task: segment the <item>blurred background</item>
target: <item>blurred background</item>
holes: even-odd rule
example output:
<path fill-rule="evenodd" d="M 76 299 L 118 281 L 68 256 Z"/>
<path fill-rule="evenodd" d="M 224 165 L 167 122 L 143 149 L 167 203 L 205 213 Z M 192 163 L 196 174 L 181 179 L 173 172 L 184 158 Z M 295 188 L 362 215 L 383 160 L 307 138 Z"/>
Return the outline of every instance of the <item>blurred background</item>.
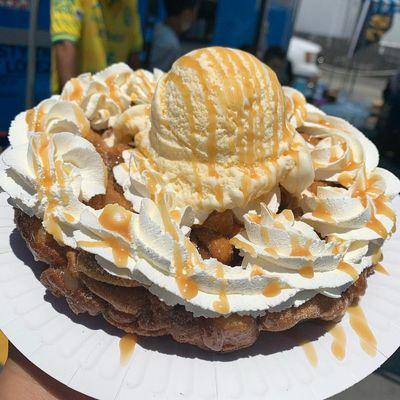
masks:
<path fill-rule="evenodd" d="M 400 176 L 400 0 L 173 0 L 0 0 L 0 150 L 8 145 L 7 131 L 11 121 L 17 113 L 58 92 L 69 78 L 83 72 L 95 72 L 114 62 L 125 61 L 135 68 L 151 69 L 155 67 L 167 70 L 176 58 L 192 49 L 215 45 L 228 46 L 243 49 L 254 54 L 273 68 L 283 84 L 292 86 L 301 91 L 309 101 L 328 113 L 348 120 L 375 142 L 381 152 L 381 165 Z M 398 353 L 371 377 L 335 398 L 340 399 L 400 399 L 400 357 Z"/>

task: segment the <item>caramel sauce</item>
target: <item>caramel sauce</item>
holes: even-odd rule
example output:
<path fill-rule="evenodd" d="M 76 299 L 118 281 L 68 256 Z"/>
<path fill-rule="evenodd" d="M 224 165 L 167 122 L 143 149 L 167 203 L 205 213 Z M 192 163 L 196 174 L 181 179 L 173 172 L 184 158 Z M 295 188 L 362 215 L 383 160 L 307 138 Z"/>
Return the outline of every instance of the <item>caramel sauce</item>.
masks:
<path fill-rule="evenodd" d="M 177 222 L 179 222 L 179 221 L 181 217 L 181 215 L 179 211 L 178 210 L 174 210 L 170 212 L 170 215 L 173 220 Z"/>
<path fill-rule="evenodd" d="M 219 299 L 214 301 L 213 303 L 213 307 L 215 311 L 221 313 L 221 314 L 225 314 L 229 313 L 230 309 L 229 301 L 228 301 L 226 289 L 226 281 L 222 281 L 219 292 Z M 216 277 L 220 279 L 224 279 L 224 271 L 222 265 L 218 264 L 216 270 Z"/>
<path fill-rule="evenodd" d="M 289 335 L 295 340 L 302 349 L 308 361 L 313 367 L 317 367 L 318 363 L 318 357 L 314 346 L 312 342 L 311 342 L 307 339 L 303 338 L 299 331 L 299 327 L 295 327 L 297 328 L 294 328 L 289 331 Z"/>
<path fill-rule="evenodd" d="M 126 268 L 128 262 L 129 252 L 129 248 L 125 246 L 120 244 L 116 238 L 110 237 L 104 237 L 103 240 L 95 241 L 78 241 L 77 243 L 79 247 L 89 247 L 87 248 L 96 247 L 111 247 L 113 256 L 115 265 L 121 268 Z"/>
<path fill-rule="evenodd" d="M 76 220 L 75 219 L 73 215 L 69 214 L 69 213 L 64 211 L 63 214 L 64 216 L 67 221 L 67 222 L 72 223 Z"/>
<path fill-rule="evenodd" d="M 188 120 L 189 130 L 193 133 L 189 135 L 190 147 L 192 151 L 192 167 L 194 175 L 195 181 L 195 189 L 201 200 L 203 196 L 202 184 L 199 173 L 198 168 L 198 158 L 196 149 L 197 145 L 194 134 L 197 130 L 196 129 L 194 118 L 194 110 L 191 97 L 191 94 L 188 88 L 180 76 L 170 72 L 168 78 L 175 85 L 182 97 L 186 108 L 186 113 Z"/>
<path fill-rule="evenodd" d="M 156 195 L 156 202 L 158 206 L 163 222 L 166 232 L 170 234 L 175 241 L 179 241 L 179 237 L 177 231 L 172 222 L 168 211 L 165 202 L 164 196 L 164 192 L 162 191 Z"/>
<path fill-rule="evenodd" d="M 361 164 L 356 162 L 352 160 L 350 160 L 343 166 L 343 170 L 346 171 L 351 171 L 361 167 Z"/>
<path fill-rule="evenodd" d="M 27 110 L 25 116 L 25 120 L 27 124 L 29 132 L 30 131 L 34 131 L 34 123 L 35 113 L 36 113 L 34 108 Z"/>
<path fill-rule="evenodd" d="M 291 237 L 291 251 L 290 256 L 299 257 L 311 257 L 310 247 L 311 245 L 311 240 L 307 240 L 304 246 L 300 246 L 298 236 L 295 235 Z"/>
<path fill-rule="evenodd" d="M 236 237 L 234 237 L 230 239 L 230 243 L 236 247 L 237 248 L 243 250 L 248 253 L 253 257 L 255 258 L 257 256 L 256 252 L 253 247 L 249 244 L 242 241 Z"/>
<path fill-rule="evenodd" d="M 149 93 L 153 93 L 155 86 L 155 84 L 151 83 L 146 76 L 144 72 L 144 70 L 140 69 L 135 72 L 138 77 L 140 77 L 144 86 L 147 90 Z"/>
<path fill-rule="evenodd" d="M 210 89 L 216 92 L 215 84 L 207 83 L 206 75 L 198 60 L 189 55 L 180 58 L 178 63 L 184 67 L 189 68 L 195 71 L 203 90 L 205 106 L 208 114 L 207 139 L 208 167 L 208 174 L 218 180 L 219 176 L 216 169 L 216 158 L 218 149 L 217 146 L 217 139 L 216 135 L 217 131 L 217 111 L 215 105 L 210 96 Z M 215 196 L 222 209 L 224 205 L 223 198 L 223 191 L 221 186 L 218 182 L 215 186 Z"/>
<path fill-rule="evenodd" d="M 319 202 L 317 206 L 313 212 L 312 213 L 313 216 L 320 219 L 324 220 L 328 222 L 334 222 L 334 220 L 331 215 L 329 211 L 327 210 L 322 202 Z"/>
<path fill-rule="evenodd" d="M 373 253 L 372 259 L 372 263 L 375 264 L 381 261 L 382 261 L 383 257 L 382 255 L 382 251 L 379 249 L 374 255 Z"/>
<path fill-rule="evenodd" d="M 368 228 L 374 231 L 380 236 L 385 239 L 388 235 L 388 232 L 385 227 L 376 217 L 374 213 L 373 213 L 370 219 L 366 225 Z"/>
<path fill-rule="evenodd" d="M 83 89 L 80 83 L 78 78 L 72 78 L 70 82 L 72 86 L 72 91 L 68 97 L 68 100 L 73 101 L 77 101 L 81 100 L 83 93 Z"/>
<path fill-rule="evenodd" d="M 281 214 L 285 217 L 285 219 L 289 221 L 293 221 L 294 220 L 294 216 L 292 211 L 288 209 L 284 209 Z"/>
<path fill-rule="evenodd" d="M 127 365 L 132 356 L 133 355 L 137 339 L 135 335 L 133 334 L 126 334 L 121 338 L 119 342 L 120 356 L 120 365 L 123 366 Z"/>
<path fill-rule="evenodd" d="M 384 215 L 388 218 L 394 223 L 396 222 L 396 215 L 393 209 L 385 203 L 389 200 L 384 196 L 380 196 L 374 200 L 374 204 L 376 209 L 376 212 L 379 214 Z"/>
<path fill-rule="evenodd" d="M 273 297 L 278 296 L 281 292 L 282 289 L 280 284 L 278 280 L 274 280 L 271 282 L 263 289 L 262 294 L 267 297 Z"/>
<path fill-rule="evenodd" d="M 299 269 L 299 274 L 304 277 L 310 279 L 314 277 L 314 269 L 312 263 L 309 263 Z"/>
<path fill-rule="evenodd" d="M 277 252 L 274 248 L 269 247 L 265 247 L 267 248 L 264 248 L 264 251 L 275 257 L 278 257 L 278 253 Z"/>
<path fill-rule="evenodd" d="M 322 117 L 320 117 L 317 122 L 318 124 L 328 127 L 333 127 L 333 126 L 329 121 Z"/>
<path fill-rule="evenodd" d="M 120 97 L 119 97 L 116 89 L 115 80 L 115 75 L 111 75 L 105 79 L 105 83 L 108 87 L 109 88 L 110 98 L 119 106 L 122 111 L 123 109 L 123 105 L 122 105 Z"/>
<path fill-rule="evenodd" d="M 252 278 L 256 276 L 263 276 L 264 274 L 264 269 L 259 266 L 255 264 L 252 267 L 250 275 L 251 279 Z"/>
<path fill-rule="evenodd" d="M 248 214 L 248 219 L 252 222 L 258 224 L 262 223 L 261 222 L 261 216 L 257 214 Z"/>
<path fill-rule="evenodd" d="M 351 276 L 354 281 L 358 280 L 359 274 L 355 268 L 351 265 L 348 263 L 344 261 L 340 261 L 339 265 L 338 265 L 337 269 Z"/>
<path fill-rule="evenodd" d="M 265 244 L 267 244 L 269 241 L 269 235 L 268 228 L 264 227 L 266 226 L 261 226 L 260 228 L 261 236 Z"/>
<path fill-rule="evenodd" d="M 182 259 L 182 254 L 177 241 L 174 244 L 173 254 L 175 270 L 175 279 L 182 297 L 189 300 L 195 297 L 198 293 L 198 287 L 197 283 L 188 276 L 192 268 L 189 262 L 184 263 Z"/>
<path fill-rule="evenodd" d="M 337 151 L 335 147 L 332 147 L 331 150 L 329 161 L 331 163 L 335 162 L 335 161 L 339 160 L 340 157 L 337 153 Z"/>
<path fill-rule="evenodd" d="M 350 186 L 354 179 L 354 178 L 351 174 L 347 173 L 343 172 L 345 173 L 341 173 L 338 177 L 338 181 L 341 185 L 346 187 Z"/>
<path fill-rule="evenodd" d="M 335 358 L 341 361 L 345 358 L 346 350 L 346 344 L 347 340 L 345 331 L 343 327 L 339 324 L 331 324 L 330 328 L 328 329 L 328 333 L 333 336 L 333 341 L 331 345 L 331 351 Z"/>
<path fill-rule="evenodd" d="M 105 228 L 111 231 L 115 231 L 129 241 L 131 240 L 131 222 L 132 214 L 124 208 L 117 204 L 107 204 L 104 208 L 98 219 L 99 223 Z"/>
<path fill-rule="evenodd" d="M 361 346 L 364 351 L 371 356 L 375 356 L 377 352 L 377 344 L 376 339 L 374 335 L 369 326 L 365 316 L 362 310 L 359 305 L 353 305 L 348 308 L 348 312 L 350 319 L 350 324 L 355 333 L 359 336 Z"/>
<path fill-rule="evenodd" d="M 390 275 L 388 271 L 382 266 L 383 265 L 379 263 L 375 265 L 374 268 L 375 271 L 385 275 Z"/>

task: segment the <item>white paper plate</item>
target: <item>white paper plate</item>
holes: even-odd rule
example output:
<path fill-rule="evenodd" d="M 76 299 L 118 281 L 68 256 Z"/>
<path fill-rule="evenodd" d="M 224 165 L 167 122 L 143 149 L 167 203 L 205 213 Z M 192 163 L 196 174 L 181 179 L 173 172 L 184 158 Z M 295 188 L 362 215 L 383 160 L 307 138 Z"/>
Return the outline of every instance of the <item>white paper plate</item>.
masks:
<path fill-rule="evenodd" d="M 262 334 L 258 342 L 249 349 L 225 355 L 212 354 L 187 345 L 180 345 L 167 338 L 146 338 L 139 341 L 128 364 L 122 366 L 120 362 L 119 343 L 119 332 L 108 325 L 103 319 L 86 316 L 77 317 L 70 312 L 63 299 L 56 299 L 45 291 L 39 280 L 41 265 L 35 262 L 15 228 L 12 209 L 7 203 L 7 195 L 0 193 L 0 328 L 23 354 L 43 371 L 71 388 L 98 399 L 214 399 L 321 399 L 329 397 L 360 381 L 375 370 L 395 352 L 400 342 L 400 266 L 399 260 L 400 235 L 396 234 L 383 246 L 384 264 L 391 276 L 376 273 L 368 279 L 368 290 L 360 303 L 378 343 L 376 357 L 371 357 L 361 349 L 359 339 L 350 326 L 347 315 L 341 323 L 347 335 L 346 358 L 339 362 L 331 353 L 332 336 L 324 331 L 317 323 L 309 323 L 301 328 L 300 334 L 311 339 L 318 357 L 318 365 L 314 368 L 305 356 L 305 352 L 290 333 Z M 397 197 L 394 204 L 399 214 L 400 202 Z"/>

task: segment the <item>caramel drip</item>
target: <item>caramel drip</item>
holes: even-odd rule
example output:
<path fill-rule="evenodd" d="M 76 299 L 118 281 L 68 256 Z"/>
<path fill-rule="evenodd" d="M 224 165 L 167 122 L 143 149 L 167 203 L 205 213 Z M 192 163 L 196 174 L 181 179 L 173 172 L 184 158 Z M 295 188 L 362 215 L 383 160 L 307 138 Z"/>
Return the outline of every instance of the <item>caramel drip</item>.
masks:
<path fill-rule="evenodd" d="M 170 234 L 175 241 L 179 241 L 179 237 L 176 229 L 173 224 L 165 203 L 164 194 L 165 193 L 162 191 L 158 193 L 157 192 L 155 201 L 158 206 L 163 222 L 166 232 Z"/>
<path fill-rule="evenodd" d="M 249 244 L 242 241 L 236 237 L 232 237 L 234 238 L 230 239 L 230 243 L 235 246 L 235 247 L 248 253 L 253 257 L 255 258 L 257 256 L 256 252 L 253 247 Z"/>
<path fill-rule="evenodd" d="M 131 240 L 131 231 L 130 226 L 131 222 L 132 214 L 117 204 L 107 204 L 104 208 L 98 219 L 99 223 L 105 228 L 111 231 L 115 231 L 129 241 Z"/>
<path fill-rule="evenodd" d="M 229 301 L 228 301 L 226 289 L 226 282 L 227 281 L 223 280 L 220 287 L 219 294 L 219 299 L 214 301 L 213 303 L 213 307 L 215 311 L 222 314 L 226 314 L 229 313 L 230 309 Z M 218 264 L 216 270 L 216 277 L 220 279 L 224 279 L 224 271 L 222 265 Z"/>
<path fill-rule="evenodd" d="M 267 244 L 269 241 L 269 234 L 268 230 L 265 226 L 261 226 L 260 228 L 261 236 L 265 244 Z"/>
<path fill-rule="evenodd" d="M 310 279 L 314 277 L 314 269 L 312 263 L 309 263 L 300 268 L 298 272 L 299 272 L 300 275 L 306 278 Z"/>
<path fill-rule="evenodd" d="M 248 219 L 252 222 L 258 224 L 262 223 L 261 222 L 261 216 L 257 214 L 248 214 Z"/>
<path fill-rule="evenodd" d="M 273 121 L 273 136 L 272 140 L 273 144 L 273 152 L 272 157 L 278 157 L 279 149 L 279 143 L 280 139 L 279 137 L 280 123 L 279 118 L 280 112 L 279 114 L 280 103 L 282 100 L 282 90 L 275 74 L 272 70 L 268 70 L 269 77 L 272 88 L 271 87 L 273 98 L 274 106 L 273 117 L 272 115 Z"/>
<path fill-rule="evenodd" d="M 120 97 L 118 95 L 115 82 L 115 75 L 111 75 L 105 79 L 105 82 L 109 89 L 110 94 L 110 98 L 119 106 L 122 111 L 123 109 L 123 105 L 122 105 Z"/>
<path fill-rule="evenodd" d="M 352 175 L 344 172 L 345 173 L 341 173 L 338 177 L 338 181 L 341 185 L 346 187 L 350 186 L 354 179 Z"/>
<path fill-rule="evenodd" d="M 388 271 L 382 266 L 383 265 L 379 263 L 375 265 L 374 268 L 375 271 L 385 275 L 390 275 Z"/>
<path fill-rule="evenodd" d="M 100 248 L 109 247 L 112 249 L 113 258 L 114 258 L 115 265 L 121 268 L 126 268 L 128 262 L 129 254 L 129 248 L 126 246 L 120 244 L 116 238 L 110 237 L 105 237 L 98 241 L 78 241 L 77 243 L 79 247 L 85 247 L 89 248 L 102 247 Z"/>
<path fill-rule="evenodd" d="M 358 271 L 351 265 L 348 263 L 344 261 L 340 261 L 340 262 L 338 265 L 337 269 L 351 276 L 354 281 L 355 281 L 358 279 L 359 275 Z"/>
<path fill-rule="evenodd" d="M 333 336 L 333 341 L 331 345 L 331 349 L 332 353 L 335 357 L 337 359 L 341 361 L 345 358 L 346 350 L 346 344 L 347 340 L 345 331 L 343 327 L 339 324 L 334 324 L 329 328 L 328 333 Z"/>
<path fill-rule="evenodd" d="M 67 222 L 72 223 L 76 220 L 75 219 L 73 215 L 69 214 L 69 213 L 64 211 L 63 214 L 64 216 L 67 221 Z"/>
<path fill-rule="evenodd" d="M 278 296 L 281 292 L 282 289 L 280 284 L 278 280 L 272 280 L 263 290 L 262 292 L 264 296 L 269 297 L 273 297 Z"/>
<path fill-rule="evenodd" d="M 263 276 L 264 274 L 264 269 L 259 266 L 255 264 L 252 267 L 250 275 L 251 279 L 252 278 L 256 276 Z"/>
<path fill-rule="evenodd" d="M 190 147 L 192 150 L 192 167 L 194 175 L 195 181 L 195 189 L 201 200 L 203 196 L 203 194 L 201 179 L 199 174 L 198 165 L 198 158 L 196 149 L 197 147 L 196 141 L 194 136 L 196 131 L 194 116 L 194 110 L 191 97 L 191 94 L 188 88 L 180 76 L 170 72 L 168 76 L 171 81 L 175 85 L 182 97 L 186 108 L 186 114 L 188 119 L 189 129 L 192 134 L 189 135 Z"/>
<path fill-rule="evenodd" d="M 35 131 L 34 125 L 35 123 L 34 121 L 36 112 L 34 108 L 27 110 L 25 116 L 25 120 L 27 124 L 29 132 L 30 131 Z"/>
<path fill-rule="evenodd" d="M 175 271 L 175 279 L 180 292 L 183 298 L 189 300 L 195 297 L 198 293 L 198 286 L 196 282 L 191 279 L 188 275 L 192 269 L 188 259 L 184 264 L 181 251 L 177 242 L 175 242 L 173 252 Z"/>
<path fill-rule="evenodd" d="M 329 121 L 322 117 L 320 117 L 317 122 L 318 124 L 328 127 L 333 127 L 333 126 Z"/>
<path fill-rule="evenodd" d="M 381 261 L 382 261 L 383 257 L 382 255 L 382 251 L 379 249 L 374 255 L 373 253 L 372 259 L 372 263 L 375 264 Z"/>
<path fill-rule="evenodd" d="M 87 138 L 89 140 L 94 144 L 95 144 L 101 141 L 100 136 L 92 131 L 91 130 L 83 112 L 79 109 L 75 109 L 74 113 L 76 118 L 79 125 L 79 128 L 83 137 Z"/>
<path fill-rule="evenodd" d="M 343 170 L 346 171 L 351 171 L 361 167 L 361 164 L 356 162 L 352 160 L 350 160 L 344 165 Z"/>
<path fill-rule="evenodd" d="M 147 77 L 142 69 L 140 69 L 136 71 L 136 75 L 141 78 L 143 84 L 145 88 L 151 94 L 152 94 L 155 88 L 155 85 L 149 81 Z"/>
<path fill-rule="evenodd" d="M 253 128 L 254 124 L 253 119 L 254 116 L 251 109 L 252 105 L 248 102 L 243 100 L 248 99 L 252 97 L 253 89 L 253 85 L 251 84 L 249 72 L 243 63 L 242 59 L 236 52 L 229 49 L 224 50 L 228 53 L 234 64 L 238 67 L 239 71 L 239 79 L 241 83 L 242 91 L 244 98 L 242 96 L 242 103 L 244 107 L 245 116 L 247 113 L 248 115 L 249 132 L 245 132 L 243 128 L 239 130 L 238 141 L 238 150 L 239 162 L 246 165 L 246 148 L 245 144 L 246 140 L 245 134 L 247 133 L 248 146 L 250 146 L 249 142 L 252 138 L 253 132 L 251 132 Z M 239 120 L 239 127 L 240 125 L 240 118 Z"/>
<path fill-rule="evenodd" d="M 380 236 L 385 239 L 388 235 L 388 233 L 385 227 L 376 217 L 374 212 L 373 212 L 371 217 L 366 226 L 367 227 L 375 232 Z"/>
<path fill-rule="evenodd" d="M 318 363 L 318 357 L 314 346 L 313 343 L 302 337 L 297 330 L 293 331 L 294 330 L 290 331 L 291 335 L 301 347 L 306 357 L 309 362 L 313 367 L 317 367 Z"/>
<path fill-rule="evenodd" d="M 374 335 L 369 326 L 365 316 L 362 310 L 359 305 L 353 305 L 348 308 L 348 312 L 350 319 L 350 324 L 355 333 L 359 336 L 361 346 L 364 351 L 371 356 L 375 356 L 377 352 L 377 344 L 376 339 Z"/>
<path fill-rule="evenodd" d="M 133 334 L 126 334 L 121 338 L 119 342 L 120 356 L 120 365 L 123 366 L 127 365 L 133 354 L 137 340 L 136 336 Z"/>
<path fill-rule="evenodd" d="M 310 247 L 311 245 L 311 240 L 307 240 L 304 246 L 300 246 L 298 236 L 295 235 L 291 237 L 291 247 L 292 247 L 291 251 L 290 256 L 299 257 L 311 257 Z"/>
<path fill-rule="evenodd" d="M 47 232 L 55 238 L 57 242 L 62 242 L 62 231 L 57 222 L 52 217 L 51 213 L 58 204 L 56 199 L 52 196 L 51 187 L 53 182 L 50 165 L 50 161 L 48 153 L 50 142 L 49 136 L 42 136 L 39 140 L 39 144 L 34 146 L 38 156 L 41 161 L 43 169 L 43 178 L 37 175 L 40 188 L 38 194 L 40 199 L 44 195 L 49 200 L 44 215 L 44 220 Z M 35 171 L 38 168 L 36 164 Z"/>
<path fill-rule="evenodd" d="M 179 63 L 183 66 L 191 69 L 195 71 L 203 90 L 205 105 L 208 116 L 207 139 L 208 169 L 208 174 L 218 180 L 219 176 L 216 169 L 217 145 L 217 111 L 215 105 L 210 96 L 210 89 L 214 92 L 218 91 L 214 84 L 210 84 L 207 81 L 206 75 L 198 60 L 195 59 L 190 56 L 184 56 L 179 59 Z M 224 207 L 223 198 L 223 191 L 221 185 L 217 182 L 215 189 L 215 196 L 222 209 Z"/>
<path fill-rule="evenodd" d="M 341 157 L 337 154 L 337 150 L 334 146 L 333 148 L 332 146 L 329 160 L 330 163 L 332 163 L 338 160 Z"/>
<path fill-rule="evenodd" d="M 277 253 L 276 249 L 275 249 L 271 247 L 268 247 L 264 248 L 264 251 L 275 257 L 278 257 L 278 253 Z"/>
<path fill-rule="evenodd" d="M 72 86 L 72 90 L 70 94 L 67 99 L 67 100 L 74 101 L 78 101 L 78 103 L 81 99 L 83 94 L 83 89 L 80 83 L 78 78 L 72 78 L 70 81 L 70 82 Z"/>
<path fill-rule="evenodd" d="M 330 213 L 325 207 L 323 203 L 321 202 L 319 202 L 317 206 L 313 212 L 312 213 L 313 216 L 315 217 L 332 223 L 335 222 Z"/>
<path fill-rule="evenodd" d="M 174 221 L 179 222 L 179 221 L 181 217 L 181 215 L 179 211 L 178 210 L 174 210 L 170 212 L 170 216 Z"/>
<path fill-rule="evenodd" d="M 384 196 L 380 196 L 374 200 L 374 204 L 376 209 L 377 214 L 385 215 L 388 218 L 395 224 L 396 220 L 396 215 L 393 209 L 389 206 L 386 203 L 388 199 Z"/>

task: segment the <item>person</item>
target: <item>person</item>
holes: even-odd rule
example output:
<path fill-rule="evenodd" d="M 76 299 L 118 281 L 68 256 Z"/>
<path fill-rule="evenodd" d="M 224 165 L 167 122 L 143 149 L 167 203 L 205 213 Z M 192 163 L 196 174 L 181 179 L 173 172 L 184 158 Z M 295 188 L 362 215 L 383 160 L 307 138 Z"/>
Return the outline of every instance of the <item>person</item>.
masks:
<path fill-rule="evenodd" d="M 400 159 L 400 80 L 400 70 L 398 70 L 388 81 L 383 93 L 383 104 L 376 128 L 377 132 L 376 144 L 380 151 L 387 157 Z"/>
<path fill-rule="evenodd" d="M 51 0 L 51 30 L 52 52 L 52 80 L 51 84 L 53 93 L 59 92 L 67 81 L 81 73 L 86 72 L 94 73 L 115 62 L 127 62 L 132 68 L 136 69 L 140 67 L 139 55 L 143 42 L 141 31 L 140 19 L 138 13 L 137 0 Z"/>
<path fill-rule="evenodd" d="M 158 68 L 164 71 L 168 71 L 171 67 L 174 61 L 183 54 L 179 37 L 179 35 L 189 29 L 195 20 L 197 11 L 197 0 L 164 0 L 167 17 L 164 22 L 156 24 L 154 29 L 152 45 L 150 56 L 150 68 Z"/>
<path fill-rule="evenodd" d="M 282 85 L 290 86 L 293 80 L 292 66 L 289 60 L 286 59 L 286 55 L 284 51 L 281 47 L 277 46 L 270 46 L 266 51 L 263 58 L 263 62 L 269 66 L 276 74 L 279 80 Z"/>

